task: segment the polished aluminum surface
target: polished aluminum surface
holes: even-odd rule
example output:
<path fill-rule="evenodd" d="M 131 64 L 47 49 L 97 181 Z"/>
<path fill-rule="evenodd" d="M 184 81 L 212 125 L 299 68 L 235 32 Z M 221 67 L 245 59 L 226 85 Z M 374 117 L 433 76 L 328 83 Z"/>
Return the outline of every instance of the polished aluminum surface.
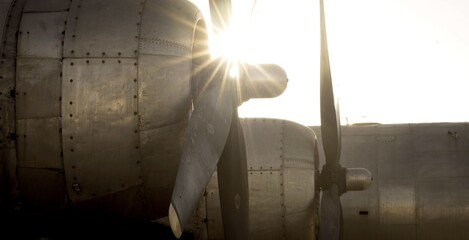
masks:
<path fill-rule="evenodd" d="M 53 117 L 59 117 L 61 113 L 61 84 L 60 74 L 62 70 L 62 66 L 59 59 L 41 58 L 18 58 L 17 61 L 16 94 L 16 113 L 17 119 L 27 119 Z"/>
<path fill-rule="evenodd" d="M 67 21 L 67 28 L 65 33 L 64 54 L 65 58 L 111 57 L 122 58 L 137 57 L 138 53 L 139 36 L 141 16 L 144 5 L 143 2 L 132 0 L 74 0 L 71 5 Z"/>
<path fill-rule="evenodd" d="M 132 187 L 142 183 L 142 175 L 139 158 L 138 133 L 138 120 L 137 99 L 133 97 L 138 93 L 135 80 L 137 75 L 137 62 L 133 59 L 102 58 L 104 59 L 64 59 L 63 64 L 62 101 L 64 165 L 71 200 L 84 200 L 105 195 Z M 73 186 L 80 185 L 79 189 Z"/>
<path fill-rule="evenodd" d="M 250 239 L 313 239 L 316 233 L 317 216 L 315 214 L 317 210 L 317 201 L 315 185 L 318 166 L 317 149 L 315 135 L 311 130 L 301 125 L 288 121 L 269 119 L 243 119 L 246 143 L 248 148 L 248 165 L 254 167 L 248 167 L 249 187 Z M 200 231 L 208 231 L 208 239 L 223 239 L 221 222 L 219 222 L 220 210 L 218 195 L 218 189 L 215 175 L 208 185 L 205 198 L 207 209 L 207 229 L 194 230 L 197 236 Z M 279 134 L 276 137 L 270 137 L 269 133 Z M 271 167 L 279 162 L 279 168 Z M 273 159 L 272 152 L 278 153 Z M 204 221 L 200 217 L 194 221 Z M 261 146 L 254 149 L 253 146 Z"/>
<path fill-rule="evenodd" d="M 67 19 L 68 12 L 43 12 L 39 13 L 23 13 L 19 31 L 18 42 L 18 49 L 17 58 L 53 58 L 58 59 L 62 58 L 62 51 L 63 33 L 65 30 L 65 23 Z"/>

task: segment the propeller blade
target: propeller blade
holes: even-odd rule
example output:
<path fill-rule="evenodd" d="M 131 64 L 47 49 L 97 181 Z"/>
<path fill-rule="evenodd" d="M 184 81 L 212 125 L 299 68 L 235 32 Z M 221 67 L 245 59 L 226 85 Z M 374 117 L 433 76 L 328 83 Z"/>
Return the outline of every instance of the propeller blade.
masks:
<path fill-rule="evenodd" d="M 326 159 L 326 164 L 332 167 L 339 165 L 340 153 L 341 136 L 340 133 L 340 120 L 338 108 L 335 103 L 330 66 L 325 23 L 324 6 L 323 0 L 320 0 L 320 17 L 321 39 L 320 64 L 320 95 L 321 127 L 323 146 Z"/>
<path fill-rule="evenodd" d="M 217 168 L 219 188 L 220 200 L 225 240 L 235 239 L 240 240 L 249 239 L 249 192 L 247 170 L 247 159 L 245 145 L 244 134 L 238 117 L 236 105 L 234 109 L 233 119 L 228 140 Z"/>
<path fill-rule="evenodd" d="M 230 23 L 232 10 L 231 9 L 231 0 L 209 0 L 210 13 L 211 17 L 212 24 L 212 28 L 216 36 L 217 35 L 218 35 L 227 29 Z"/>
<path fill-rule="evenodd" d="M 169 212 L 169 218 L 171 227 L 176 237 L 180 237 L 187 223 L 201 198 L 222 154 L 230 129 L 232 123 L 234 106 L 235 106 L 233 94 L 234 86 L 234 80 L 228 79 L 227 72 L 228 74 L 227 64 L 220 61 L 214 61 L 208 69 L 200 72 L 198 78 L 205 78 L 209 79 L 204 90 L 200 93 L 191 116 L 186 132 L 181 159 L 172 196 Z"/>
<path fill-rule="evenodd" d="M 342 227 L 343 229 L 342 207 L 340 201 L 339 193 L 337 185 L 333 184 L 329 189 L 323 190 L 321 198 L 320 207 L 320 239 L 324 240 L 343 239 L 343 234 Z"/>

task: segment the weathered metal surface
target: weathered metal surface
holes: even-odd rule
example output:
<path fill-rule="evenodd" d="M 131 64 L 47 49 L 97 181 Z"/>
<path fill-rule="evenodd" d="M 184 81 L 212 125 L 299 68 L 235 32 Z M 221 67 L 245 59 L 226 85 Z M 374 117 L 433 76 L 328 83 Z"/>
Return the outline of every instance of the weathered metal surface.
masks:
<path fill-rule="evenodd" d="M 284 167 L 303 168 L 314 169 L 318 169 L 318 161 L 316 154 L 317 154 L 316 143 L 316 138 L 314 132 L 310 129 L 302 125 L 289 121 L 285 121 L 283 129 L 283 151 Z"/>
<path fill-rule="evenodd" d="M 416 187 L 417 207 L 418 227 L 417 231 L 418 235 L 418 239 L 461 239 L 466 238 L 469 234 L 468 222 L 469 222 L 469 178 L 460 178 L 446 179 L 436 178 L 431 180 L 419 180 Z"/>
<path fill-rule="evenodd" d="M 184 120 L 182 122 L 156 129 L 140 132 L 140 155 L 145 189 L 148 195 L 148 199 L 150 203 L 153 216 L 158 217 L 162 217 L 168 215 L 168 207 L 170 202 L 174 184 L 176 179 L 176 174 L 178 169 L 180 156 L 184 138 L 184 131 L 188 121 Z"/>
<path fill-rule="evenodd" d="M 283 163 L 283 127 L 284 122 L 282 120 L 262 119 L 245 119 L 243 123 L 246 141 L 249 141 L 246 147 L 248 159 L 248 170 L 280 170 Z"/>
<path fill-rule="evenodd" d="M 47 12 L 43 13 L 23 13 L 20 28 L 18 34 L 18 58 L 54 58 L 58 59 L 62 58 L 62 46 L 66 21 L 68 12 Z"/>
<path fill-rule="evenodd" d="M 16 113 L 17 119 L 43 118 L 50 117 L 58 117 L 61 112 L 60 108 L 61 104 L 60 100 L 61 94 L 61 81 L 60 77 L 61 69 L 61 65 L 60 60 L 56 59 L 18 58 L 17 63 L 16 102 Z"/>
<path fill-rule="evenodd" d="M 68 191 L 72 200 L 84 200 L 124 190 L 142 183 L 139 154 L 138 135 L 137 86 L 136 87 L 137 66 L 136 59 L 124 59 L 104 58 L 102 59 L 67 59 L 63 60 L 62 111 L 64 162 Z"/>
<path fill-rule="evenodd" d="M 410 133 L 406 135 L 384 135 L 388 139 L 392 137 L 394 138 L 394 141 L 388 142 L 379 142 L 379 179 L 386 179 L 393 178 L 391 179 L 413 178 L 414 174 L 414 162 L 411 160 L 414 156 L 412 152 L 413 150 L 413 142 L 412 137 Z M 378 136 L 383 138 L 383 134 Z"/>
<path fill-rule="evenodd" d="M 15 110 L 14 102 L 15 77 L 15 61 L 11 59 L 0 59 L 0 125 L 2 134 L 1 138 L 3 147 L 14 147 L 15 143 L 11 137 L 15 130 L 15 118 L 14 114 Z"/>
<path fill-rule="evenodd" d="M 140 37 L 139 52 L 142 54 L 154 54 L 178 56 L 190 56 L 192 49 L 192 41 L 195 23 L 201 17 L 199 12 L 192 4 L 187 1 L 174 1 L 170 0 L 156 1 L 145 1 L 145 8 L 143 12 Z M 181 21 L 181 16 L 184 16 L 184 21 Z M 179 14 L 171 14 L 177 12 Z"/>
<path fill-rule="evenodd" d="M 140 127 L 142 131 L 158 128 L 178 122 L 186 118 L 191 106 L 190 85 L 191 70 L 190 59 L 183 57 L 179 57 L 159 55 L 139 55 L 138 77 L 139 97 Z"/>
<path fill-rule="evenodd" d="M 18 167 L 38 168 L 63 170 L 63 162 L 61 156 L 61 135 L 59 131 L 60 127 L 60 121 L 58 117 L 53 117 L 51 118 L 43 118 L 19 120 L 17 122 L 17 138 L 18 160 Z"/>
<path fill-rule="evenodd" d="M 27 0 L 17 0 L 12 2 L 11 6 L 3 33 L 3 48 L 1 52 L 1 58 L 7 58 L 12 59 L 16 58 L 17 52 L 17 34 L 19 27 L 21 19 L 22 14 L 22 10 L 26 1 Z"/>
<path fill-rule="evenodd" d="M 283 176 L 282 176 L 280 171 L 249 171 L 248 178 L 249 176 L 250 216 L 250 239 L 283 239 L 285 231 L 284 201 L 282 196 L 283 188 L 281 185 Z"/>
<path fill-rule="evenodd" d="M 138 42 L 140 27 L 141 16 L 143 7 L 143 1 L 127 0 L 77 0 L 72 2 L 65 32 L 64 57 L 68 58 L 79 57 L 136 57 L 138 53 Z"/>
<path fill-rule="evenodd" d="M 284 168 L 283 173 L 284 183 L 282 195 L 284 198 L 286 210 L 286 214 L 289 215 L 300 212 L 306 211 L 310 212 L 311 217 L 313 217 L 313 213 L 314 207 L 313 203 L 315 191 L 315 177 L 313 169 L 291 168 Z"/>
<path fill-rule="evenodd" d="M 380 202 L 379 211 L 380 220 L 378 221 L 382 224 L 416 224 L 415 193 L 415 183 L 414 179 L 387 179 L 379 182 L 379 198 Z"/>
<path fill-rule="evenodd" d="M 72 1 L 73 0 L 28 0 L 23 10 L 23 12 L 55 12 L 64 11 L 68 10 Z"/>
<path fill-rule="evenodd" d="M 0 0 L 0 52 L 3 48 L 3 41 L 4 31 L 6 27 L 6 23 L 8 19 L 8 14 L 13 0 Z"/>
<path fill-rule="evenodd" d="M 18 170 L 18 178 L 21 188 L 21 194 L 27 208 L 33 208 L 30 210 L 45 211 L 54 209 L 58 209 L 64 206 L 66 202 L 66 193 L 63 173 L 58 171 L 47 169 L 25 168 L 20 167 Z"/>
<path fill-rule="evenodd" d="M 220 199 L 218 185 L 218 176 L 216 171 L 212 176 L 207 186 L 205 196 L 206 201 L 207 205 L 207 219 L 208 239 L 223 239 L 224 237 L 223 225 L 221 212 Z"/>

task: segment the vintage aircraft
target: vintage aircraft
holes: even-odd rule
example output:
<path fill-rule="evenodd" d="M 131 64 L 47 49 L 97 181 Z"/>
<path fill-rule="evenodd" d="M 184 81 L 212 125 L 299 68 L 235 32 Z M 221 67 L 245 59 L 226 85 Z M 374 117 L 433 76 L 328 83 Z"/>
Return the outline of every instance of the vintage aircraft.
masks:
<path fill-rule="evenodd" d="M 282 238 L 342 239 L 343 232 L 340 196 L 348 190 L 363 190 L 370 184 L 371 176 L 366 169 L 346 169 L 340 166 L 340 125 L 332 87 L 325 30 L 324 13 L 321 0 L 321 130 L 326 162 L 319 174 L 318 152 L 315 135 L 309 128 L 290 122 L 261 119 L 240 121 L 236 107 L 248 98 L 277 96 L 286 88 L 286 75 L 280 67 L 273 65 L 241 65 L 237 78 L 229 75 L 230 63 L 221 59 L 212 59 L 209 55 L 205 22 L 197 8 L 187 1 L 169 0 L 49 0 L 45 1 L 23 0 L 0 0 L 0 24 L 2 31 L 0 73 L 1 113 L 1 199 L 2 209 L 14 209 L 23 213 L 48 213 L 71 207 L 81 212 L 99 213 L 125 219 L 154 220 L 169 216 L 169 223 L 176 237 L 181 237 L 200 202 L 216 168 L 224 235 L 228 239 L 271 239 L 272 235 L 266 227 L 281 229 Z M 222 26 L 222 19 L 229 19 L 230 1 L 210 1 L 214 26 Z M 272 210 L 282 218 L 278 226 L 255 227 L 249 222 L 270 218 Z M 255 204 L 254 199 L 262 199 L 274 205 L 268 208 L 263 203 Z M 260 176 L 248 178 L 248 166 L 251 174 Z M 248 195 L 253 192 L 258 193 L 257 198 Z"/>

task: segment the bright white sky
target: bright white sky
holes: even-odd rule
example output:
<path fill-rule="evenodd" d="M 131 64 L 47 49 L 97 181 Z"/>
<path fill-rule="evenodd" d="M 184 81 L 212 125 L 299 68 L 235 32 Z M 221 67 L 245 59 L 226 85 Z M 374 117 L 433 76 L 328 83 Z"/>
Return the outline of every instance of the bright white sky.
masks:
<path fill-rule="evenodd" d="M 438 122 L 469 122 L 469 111 L 466 107 L 469 99 L 469 0 L 326 0 L 326 21 L 333 81 L 338 88 L 334 89 L 339 95 L 342 124 L 362 122 L 397 123 Z M 289 80 L 287 90 L 279 97 L 272 99 L 250 100 L 239 108 L 242 117 L 267 117 L 287 119 L 306 125 L 320 125 L 319 101 L 319 0 L 232 0 L 233 4 L 235 29 L 239 32 L 237 41 L 239 57 L 244 61 L 260 63 L 276 63 L 286 70 Z M 194 0 L 204 12 L 208 10 L 208 0 Z M 254 4 L 252 17 L 251 13 Z"/>

